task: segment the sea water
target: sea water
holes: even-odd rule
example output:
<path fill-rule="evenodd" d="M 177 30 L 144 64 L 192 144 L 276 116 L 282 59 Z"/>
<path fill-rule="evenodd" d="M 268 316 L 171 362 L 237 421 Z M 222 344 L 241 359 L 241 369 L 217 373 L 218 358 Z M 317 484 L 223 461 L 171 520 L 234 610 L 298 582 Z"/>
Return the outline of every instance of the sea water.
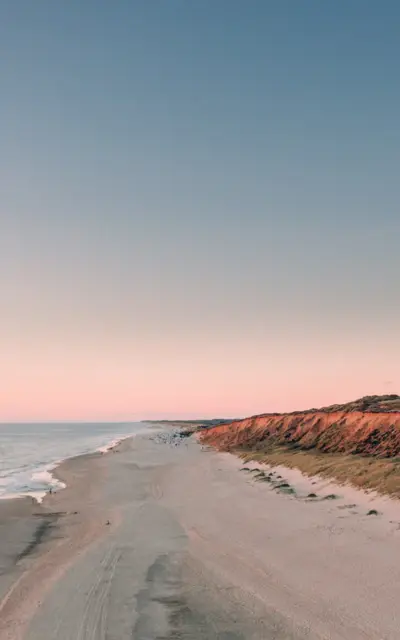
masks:
<path fill-rule="evenodd" d="M 56 490 L 65 486 L 52 475 L 54 468 L 64 460 L 78 455 L 107 450 L 124 438 L 147 431 L 149 427 L 144 423 L 90 423 L 0 424 L 0 498 L 7 498 L 19 496 L 32 496 L 39 500 L 51 489 Z"/>

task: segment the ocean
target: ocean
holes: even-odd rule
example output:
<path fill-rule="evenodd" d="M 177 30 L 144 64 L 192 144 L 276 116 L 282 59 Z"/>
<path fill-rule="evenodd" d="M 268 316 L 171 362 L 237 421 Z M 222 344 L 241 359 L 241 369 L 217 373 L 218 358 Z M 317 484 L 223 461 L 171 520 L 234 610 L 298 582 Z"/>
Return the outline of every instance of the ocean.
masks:
<path fill-rule="evenodd" d="M 0 424 L 0 499 L 21 496 L 31 496 L 40 501 L 50 489 L 57 490 L 65 485 L 52 476 L 52 470 L 65 459 L 97 451 L 105 451 L 124 438 L 148 431 L 147 423 L 70 423 Z"/>

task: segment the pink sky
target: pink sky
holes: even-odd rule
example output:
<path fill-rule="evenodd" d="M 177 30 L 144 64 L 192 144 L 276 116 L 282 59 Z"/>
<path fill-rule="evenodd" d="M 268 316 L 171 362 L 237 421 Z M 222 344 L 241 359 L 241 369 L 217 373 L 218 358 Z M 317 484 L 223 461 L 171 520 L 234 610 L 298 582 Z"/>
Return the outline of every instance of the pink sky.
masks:
<path fill-rule="evenodd" d="M 0 363 L 0 417 L 2 421 L 57 420 L 129 420 L 151 417 L 240 416 L 269 411 L 284 411 L 350 400 L 365 394 L 395 392 L 398 381 L 398 355 L 384 341 L 377 343 L 366 352 L 363 343 L 335 345 L 298 343 L 296 336 L 287 335 L 286 340 L 279 343 L 255 335 L 253 339 L 204 341 L 188 340 L 171 344 L 147 341 L 142 344 L 91 344 L 77 346 L 42 344 L 41 348 L 10 344 Z"/>

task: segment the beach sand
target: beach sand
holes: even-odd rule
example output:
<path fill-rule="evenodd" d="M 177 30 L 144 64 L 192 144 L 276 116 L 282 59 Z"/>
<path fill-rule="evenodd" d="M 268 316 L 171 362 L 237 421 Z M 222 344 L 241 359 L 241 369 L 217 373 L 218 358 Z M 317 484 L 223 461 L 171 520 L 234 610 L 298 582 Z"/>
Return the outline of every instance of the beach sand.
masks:
<path fill-rule="evenodd" d="M 112 452 L 71 459 L 57 469 L 57 476 L 67 484 L 67 488 L 46 498 L 41 506 L 26 498 L 0 503 L 0 640 L 150 640 L 155 639 L 288 640 L 293 639 L 366 640 L 398 640 L 400 624 L 400 564 L 397 553 L 400 543 L 400 506 L 395 502 L 367 495 L 353 489 L 324 484 L 281 468 L 278 472 L 295 493 L 285 494 L 277 482 L 258 482 L 254 473 L 241 471 L 242 463 L 236 456 L 205 450 L 192 439 L 183 439 L 177 447 L 154 435 L 126 440 Z M 378 515 L 366 515 L 372 507 Z M 307 498 L 312 489 L 318 497 Z"/>

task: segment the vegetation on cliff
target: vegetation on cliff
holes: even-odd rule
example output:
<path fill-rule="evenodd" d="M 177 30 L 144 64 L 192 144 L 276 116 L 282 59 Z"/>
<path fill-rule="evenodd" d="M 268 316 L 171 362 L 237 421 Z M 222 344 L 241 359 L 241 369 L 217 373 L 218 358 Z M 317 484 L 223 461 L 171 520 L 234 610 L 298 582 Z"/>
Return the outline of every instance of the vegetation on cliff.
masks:
<path fill-rule="evenodd" d="M 332 477 L 343 482 L 349 481 L 356 485 L 400 496 L 400 397 L 396 395 L 368 396 L 347 404 L 282 414 L 265 414 L 234 421 L 205 430 L 201 435 L 201 441 L 220 450 L 238 452 L 245 460 L 254 459 L 276 466 L 281 465 L 298 468 L 306 474 Z"/>
<path fill-rule="evenodd" d="M 315 450 L 327 453 L 346 453 L 384 457 L 394 457 L 400 455 L 400 409 L 400 397 L 393 395 L 388 396 L 369 396 L 345 405 L 333 405 L 328 407 L 284 414 L 264 414 L 230 422 L 208 429 L 202 436 L 203 441 L 225 450 L 236 449 L 240 447 L 249 447 L 256 450 L 272 444 L 305 450 Z"/>

